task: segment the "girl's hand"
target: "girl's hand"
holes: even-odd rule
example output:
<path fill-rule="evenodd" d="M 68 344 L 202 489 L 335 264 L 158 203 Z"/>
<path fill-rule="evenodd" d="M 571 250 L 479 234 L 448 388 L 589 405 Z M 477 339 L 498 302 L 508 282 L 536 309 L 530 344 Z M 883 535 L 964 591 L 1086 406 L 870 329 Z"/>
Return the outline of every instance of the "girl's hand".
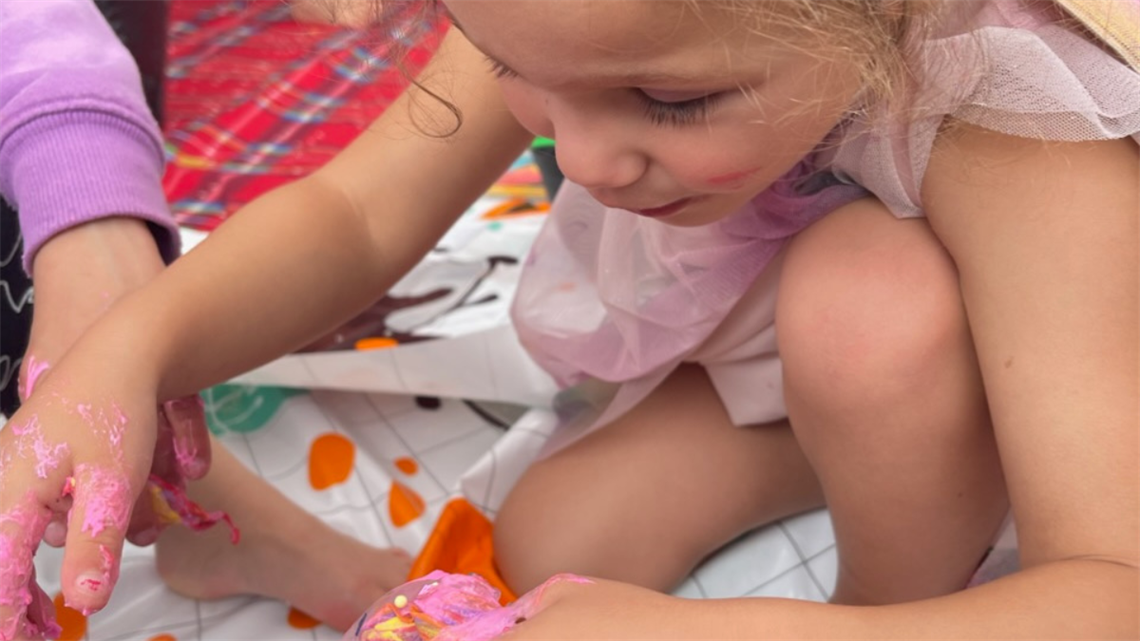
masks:
<path fill-rule="evenodd" d="M 26 399 L 52 366 L 59 362 L 79 337 L 118 300 L 148 282 L 164 269 L 152 236 L 145 223 L 136 219 L 113 216 L 77 226 L 52 238 L 35 256 L 35 310 L 29 346 L 20 370 L 21 398 Z M 186 481 L 200 479 L 209 468 L 210 442 L 200 399 L 192 396 L 165 402 L 158 412 L 158 433 L 152 473 L 180 488 Z M 155 541 L 163 526 L 152 513 L 146 499 L 136 506 L 127 537 L 136 544 L 147 545 Z M 62 546 L 67 534 L 65 519 L 59 518 L 49 524 L 44 541 L 50 545 Z"/>
<path fill-rule="evenodd" d="M 131 397 L 117 393 L 95 372 L 86 372 L 81 382 L 76 374 L 77 368 L 66 365 L 41 384 L 37 391 L 0 431 L 0 640 L 49 634 L 37 612 L 44 599 L 34 579 L 33 555 L 52 518 L 67 518 L 68 526 L 61 581 L 65 603 L 87 614 L 104 607 L 118 576 L 119 560 L 133 505 L 140 493 L 149 472 L 154 451 L 156 415 L 153 390 Z"/>
<path fill-rule="evenodd" d="M 562 582 L 550 586 L 533 606 L 538 613 L 514 627 L 510 632 L 499 638 L 503 641 L 537 641 L 545 639 L 569 640 L 574 639 L 663 639 L 686 638 L 686 631 L 693 631 L 690 638 L 708 638 L 716 634 L 715 628 L 700 628 L 698 617 L 692 602 L 628 584 L 592 579 L 590 583 Z"/>

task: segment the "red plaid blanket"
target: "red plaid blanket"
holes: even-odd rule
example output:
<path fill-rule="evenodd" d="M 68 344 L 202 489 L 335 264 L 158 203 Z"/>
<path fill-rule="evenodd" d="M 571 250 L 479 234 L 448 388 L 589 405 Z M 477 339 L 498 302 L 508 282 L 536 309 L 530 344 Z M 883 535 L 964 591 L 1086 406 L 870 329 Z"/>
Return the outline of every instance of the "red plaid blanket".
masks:
<path fill-rule="evenodd" d="M 180 224 L 211 231 L 236 209 L 271 188 L 308 174 L 332 157 L 383 111 L 407 84 L 405 73 L 395 65 L 399 55 L 407 72 L 414 72 L 426 61 L 442 33 L 442 24 L 429 22 L 420 11 L 421 3 L 401 2 L 398 13 L 377 28 L 366 31 L 303 23 L 293 20 L 288 5 L 280 0 L 173 0 L 171 14 L 166 101 L 168 166 L 163 185 Z"/>

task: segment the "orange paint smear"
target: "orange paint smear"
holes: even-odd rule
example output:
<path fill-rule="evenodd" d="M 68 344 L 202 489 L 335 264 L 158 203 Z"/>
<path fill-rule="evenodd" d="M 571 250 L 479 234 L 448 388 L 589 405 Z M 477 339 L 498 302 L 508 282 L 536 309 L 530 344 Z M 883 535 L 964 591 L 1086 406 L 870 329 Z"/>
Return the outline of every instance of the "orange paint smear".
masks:
<path fill-rule="evenodd" d="M 169 634 L 161 634 L 149 638 L 147 641 L 178 641 L 176 636 Z"/>
<path fill-rule="evenodd" d="M 291 607 L 288 613 L 287 621 L 290 626 L 296 629 L 302 630 L 306 630 L 314 628 L 320 625 L 320 621 L 301 611 Z"/>
<path fill-rule="evenodd" d="M 85 638 L 87 630 L 87 617 L 78 611 L 64 605 L 64 599 L 61 592 L 54 597 L 53 601 L 56 611 L 56 621 L 61 628 L 61 632 L 58 638 L 61 641 L 78 641 Z"/>
<path fill-rule="evenodd" d="M 417 473 L 418 467 L 416 460 L 410 457 L 401 457 L 395 461 L 395 465 L 400 471 L 409 476 Z"/>
<path fill-rule="evenodd" d="M 550 207 L 548 203 L 535 203 L 525 199 L 519 198 L 512 198 L 494 207 L 480 216 L 481 220 L 495 220 L 506 219 L 521 216 L 547 212 Z"/>
<path fill-rule="evenodd" d="M 355 453 L 355 445 L 347 438 L 337 433 L 327 433 L 314 440 L 310 448 L 309 461 L 309 480 L 312 487 L 316 490 L 323 490 L 347 480 L 351 474 L 353 469 Z"/>
<path fill-rule="evenodd" d="M 426 507 L 424 500 L 412 489 L 398 482 L 393 481 L 389 496 L 389 515 L 395 527 L 402 527 L 422 516 Z"/>
<path fill-rule="evenodd" d="M 396 339 L 385 337 L 371 337 L 358 340 L 354 345 L 355 349 L 359 351 L 366 351 L 396 347 L 399 343 Z"/>
<path fill-rule="evenodd" d="M 493 557 L 493 525 L 487 518 L 464 499 L 456 498 L 446 504 L 430 535 L 410 571 L 409 580 L 419 579 L 435 569 L 458 574 L 477 574 L 500 591 L 500 602 L 505 606 L 517 598 L 499 575 Z"/>

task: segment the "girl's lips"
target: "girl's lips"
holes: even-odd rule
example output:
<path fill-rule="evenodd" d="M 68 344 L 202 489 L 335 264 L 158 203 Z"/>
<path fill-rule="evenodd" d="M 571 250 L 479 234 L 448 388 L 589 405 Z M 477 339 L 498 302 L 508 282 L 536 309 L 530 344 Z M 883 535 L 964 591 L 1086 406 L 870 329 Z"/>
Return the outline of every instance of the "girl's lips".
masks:
<path fill-rule="evenodd" d="M 668 216 L 678 212 L 689 204 L 694 200 L 692 197 L 687 197 L 659 207 L 644 209 L 630 209 L 631 212 L 642 216 L 654 218 Z"/>

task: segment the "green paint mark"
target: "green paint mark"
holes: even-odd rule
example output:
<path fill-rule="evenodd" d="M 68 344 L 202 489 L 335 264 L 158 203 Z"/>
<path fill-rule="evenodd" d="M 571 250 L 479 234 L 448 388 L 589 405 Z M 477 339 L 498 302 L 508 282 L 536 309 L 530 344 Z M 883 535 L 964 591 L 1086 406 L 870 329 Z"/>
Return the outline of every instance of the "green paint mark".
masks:
<path fill-rule="evenodd" d="M 222 384 L 205 390 L 202 394 L 208 426 L 212 433 L 219 436 L 229 433 L 249 433 L 258 430 L 270 421 L 287 399 L 306 393 L 305 390 L 285 388 L 227 384 Z"/>
<path fill-rule="evenodd" d="M 497 231 L 503 228 L 503 224 L 499 221 L 494 221 L 487 225 L 487 229 L 490 231 Z"/>

